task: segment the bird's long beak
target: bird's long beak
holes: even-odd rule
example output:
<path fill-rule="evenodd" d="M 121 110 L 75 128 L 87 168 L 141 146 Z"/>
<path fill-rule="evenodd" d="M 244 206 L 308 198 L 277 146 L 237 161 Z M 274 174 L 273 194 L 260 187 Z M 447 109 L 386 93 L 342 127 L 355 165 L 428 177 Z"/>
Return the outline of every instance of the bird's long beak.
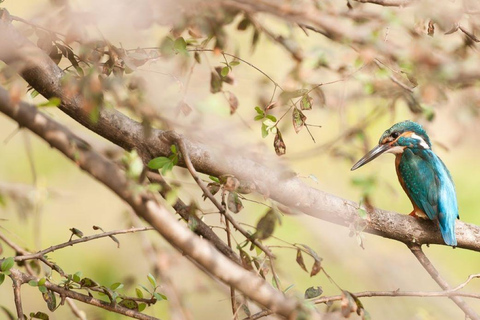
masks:
<path fill-rule="evenodd" d="M 379 144 L 359 160 L 351 169 L 351 171 L 355 170 L 369 162 L 373 160 L 390 149 L 392 148 L 392 146 L 388 144 Z"/>

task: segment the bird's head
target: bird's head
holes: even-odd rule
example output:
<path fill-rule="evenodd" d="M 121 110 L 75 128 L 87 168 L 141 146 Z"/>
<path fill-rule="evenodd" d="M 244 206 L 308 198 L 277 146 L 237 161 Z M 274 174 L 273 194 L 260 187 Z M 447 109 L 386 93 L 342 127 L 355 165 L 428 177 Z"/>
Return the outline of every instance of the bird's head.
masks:
<path fill-rule="evenodd" d="M 358 161 L 351 169 L 352 171 L 375 159 L 382 154 L 388 152 L 396 154 L 402 154 L 405 148 L 418 149 L 431 149 L 431 143 L 429 138 L 422 126 L 417 123 L 408 120 L 396 124 L 384 132 L 379 140 L 379 144 Z"/>

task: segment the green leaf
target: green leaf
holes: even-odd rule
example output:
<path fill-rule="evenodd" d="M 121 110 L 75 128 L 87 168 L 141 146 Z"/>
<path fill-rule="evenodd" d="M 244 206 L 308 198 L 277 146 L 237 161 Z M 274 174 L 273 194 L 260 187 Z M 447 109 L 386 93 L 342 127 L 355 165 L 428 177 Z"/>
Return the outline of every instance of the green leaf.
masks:
<path fill-rule="evenodd" d="M 306 94 L 302 96 L 301 105 L 301 110 L 311 110 L 312 108 L 312 103 L 313 99 L 307 94 Z"/>
<path fill-rule="evenodd" d="M 80 238 L 84 237 L 83 236 L 83 232 L 80 230 L 76 228 L 70 228 L 69 230 L 71 231 L 73 235 L 75 235 Z"/>
<path fill-rule="evenodd" d="M 138 303 L 135 301 L 131 299 L 124 299 L 120 301 L 119 304 L 121 306 L 131 310 L 138 310 Z"/>
<path fill-rule="evenodd" d="M 138 311 L 140 312 L 144 311 L 147 305 L 144 303 L 140 303 L 138 306 Z"/>
<path fill-rule="evenodd" d="M 277 123 L 277 118 L 275 116 L 271 115 L 266 115 L 265 117 L 275 123 L 276 121 Z"/>
<path fill-rule="evenodd" d="M 174 50 L 180 53 L 187 53 L 187 47 L 186 49 L 187 44 L 184 38 L 182 37 L 180 37 L 176 39 L 173 46 Z"/>
<path fill-rule="evenodd" d="M 157 301 L 168 300 L 166 296 L 160 293 L 155 292 L 153 295 L 157 300 Z"/>
<path fill-rule="evenodd" d="M 136 289 L 135 287 L 135 290 L 137 298 L 138 298 L 142 299 L 144 296 L 142 291 L 137 287 Z"/>
<path fill-rule="evenodd" d="M 221 75 L 222 77 L 226 77 L 228 74 L 230 70 L 227 66 L 226 66 L 222 68 L 221 71 Z"/>
<path fill-rule="evenodd" d="M 31 280 L 27 283 L 31 286 L 34 287 L 38 286 L 38 282 L 35 280 Z"/>
<path fill-rule="evenodd" d="M 173 154 L 177 154 L 177 149 L 176 145 L 172 144 L 170 147 L 171 151 Z"/>
<path fill-rule="evenodd" d="M 35 313 L 31 312 L 30 315 L 31 318 L 39 319 L 44 320 L 49 320 L 49 316 L 46 314 L 42 312 L 37 312 Z"/>
<path fill-rule="evenodd" d="M 122 283 L 118 282 L 113 284 L 110 287 L 110 289 L 114 290 L 123 288 L 125 286 Z"/>
<path fill-rule="evenodd" d="M 210 179 L 215 182 L 219 184 L 220 184 L 220 181 L 218 177 L 212 176 L 210 174 L 209 179 Z"/>
<path fill-rule="evenodd" d="M 14 258 L 12 257 L 7 257 L 2 263 L 0 267 L 0 271 L 3 272 L 10 270 L 14 265 Z"/>
<path fill-rule="evenodd" d="M 150 273 L 149 273 L 147 277 L 148 280 L 153 287 L 156 288 L 157 286 L 156 280 L 154 276 Z"/>
<path fill-rule="evenodd" d="M 89 278 L 82 278 L 79 283 L 82 287 L 90 288 L 91 287 L 99 287 L 100 285 L 95 281 Z"/>
<path fill-rule="evenodd" d="M 31 98 L 34 98 L 39 95 L 39 92 L 36 90 L 34 88 L 30 94 Z"/>
<path fill-rule="evenodd" d="M 236 66 L 240 64 L 240 61 L 236 60 L 234 60 L 232 61 L 228 64 L 232 67 Z"/>
<path fill-rule="evenodd" d="M 162 168 L 168 163 L 172 160 L 166 157 L 158 157 L 149 161 L 147 166 L 151 169 L 157 170 Z"/>
<path fill-rule="evenodd" d="M 267 125 L 263 123 L 262 124 L 261 128 L 262 138 L 266 138 L 268 136 L 268 132 L 269 133 L 267 129 L 268 129 Z"/>
<path fill-rule="evenodd" d="M 52 97 L 46 102 L 38 104 L 38 107 L 58 107 L 61 103 L 61 99 L 56 97 Z"/>
<path fill-rule="evenodd" d="M 304 295 L 305 299 L 311 299 L 315 298 L 319 296 L 323 293 L 323 289 L 319 286 L 313 287 L 314 286 L 310 287 L 306 290 Z"/>
<path fill-rule="evenodd" d="M 46 278 L 45 277 L 41 278 L 38 282 L 38 286 L 44 286 L 46 282 Z"/>
<path fill-rule="evenodd" d="M 82 276 L 82 272 L 80 271 L 77 272 L 73 275 L 72 280 L 77 283 L 79 283 L 81 280 Z"/>
<path fill-rule="evenodd" d="M 167 57 L 172 56 L 174 52 L 174 41 L 173 39 L 169 37 L 165 37 L 162 41 L 160 45 L 160 51 L 162 55 L 162 56 Z"/>
<path fill-rule="evenodd" d="M 41 285 L 39 285 L 38 288 L 41 293 L 45 293 L 47 292 L 47 288 L 45 286 Z"/>
<path fill-rule="evenodd" d="M 296 133 L 297 133 L 301 130 L 304 125 L 307 118 L 306 117 L 296 106 L 293 110 L 292 115 L 293 125 Z"/>
<path fill-rule="evenodd" d="M 256 115 L 254 118 L 255 121 L 263 120 L 264 118 L 264 116 L 262 115 Z"/>
<path fill-rule="evenodd" d="M 171 161 L 165 164 L 162 169 L 162 173 L 164 176 L 167 172 L 172 170 L 174 165 L 174 164 L 172 160 Z"/>
<path fill-rule="evenodd" d="M 258 106 L 256 106 L 255 109 L 257 113 L 257 114 L 262 116 L 262 118 L 265 117 L 265 111 Z"/>
<path fill-rule="evenodd" d="M 5 274 L 4 273 L 0 273 L 0 285 L 4 282 L 5 278 Z"/>

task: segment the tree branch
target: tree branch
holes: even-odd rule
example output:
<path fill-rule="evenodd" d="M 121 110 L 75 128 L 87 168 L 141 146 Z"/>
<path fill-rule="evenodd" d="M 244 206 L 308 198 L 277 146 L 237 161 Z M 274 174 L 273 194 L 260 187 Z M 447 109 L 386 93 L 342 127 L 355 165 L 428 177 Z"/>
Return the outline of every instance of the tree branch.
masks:
<path fill-rule="evenodd" d="M 226 211 L 224 206 L 216 199 L 208 189 L 203 182 L 198 176 L 197 172 L 194 167 L 191 161 L 188 148 L 183 138 L 173 131 L 166 131 L 160 136 L 171 144 L 177 144 L 181 153 L 186 166 L 193 178 L 202 190 L 204 194 L 215 206 L 219 211 L 242 235 L 254 244 L 263 251 L 266 255 L 270 257 L 274 257 L 270 249 L 262 244 L 259 240 L 254 238 L 244 230 L 242 226 Z"/>
<path fill-rule="evenodd" d="M 362 3 L 369 3 L 387 7 L 405 7 L 411 5 L 417 1 L 418 0 L 352 0 L 354 1 Z"/>
<path fill-rule="evenodd" d="M 44 285 L 47 289 L 57 293 L 62 297 L 69 298 L 104 309 L 113 312 L 127 316 L 133 318 L 143 320 L 157 320 L 159 319 L 121 306 L 119 304 L 107 302 L 99 299 L 70 290 L 64 288 L 56 285 L 48 281 L 45 281 Z M 18 287 L 23 284 L 33 280 L 38 282 L 39 279 L 33 276 L 25 274 L 15 268 L 10 269 L 12 279 L 16 279 Z M 17 304 L 17 315 L 19 311 Z M 14 289 L 15 287 L 15 281 L 14 283 Z M 23 317 L 20 319 L 24 319 Z"/>
<path fill-rule="evenodd" d="M 22 66 L 20 72 L 26 81 L 47 98 L 58 97 L 62 100 L 61 109 L 87 128 L 127 150 L 136 149 L 152 156 L 169 156 L 171 146 L 158 138 L 163 134 L 163 130 L 153 130 L 152 138 L 144 138 L 142 124 L 130 119 L 114 109 L 102 109 L 97 123 L 91 123 L 88 114 L 80 107 L 82 98 L 78 96 L 72 97 L 61 87 L 61 70 L 49 57 L 24 37 L 12 26 L 4 9 L 2 18 L 0 13 L 0 50 L 0 58 L 12 66 Z M 320 219 L 344 226 L 348 226 L 358 218 L 358 204 L 310 187 L 283 167 L 271 163 L 263 164 L 241 155 L 223 153 L 219 155 L 210 147 L 184 139 L 193 165 L 198 172 L 216 176 L 231 174 L 242 180 L 254 182 L 263 194 L 284 205 Z M 426 221 L 384 210 L 377 209 L 369 214 L 365 231 L 380 236 L 405 243 L 432 244 L 445 245 L 438 229 L 432 222 Z M 480 227 L 460 221 L 456 221 L 457 247 L 476 251 L 480 251 Z M 186 166 L 181 161 L 179 165 Z"/>
<path fill-rule="evenodd" d="M 408 246 L 411 251 L 417 259 L 438 285 L 444 290 L 448 291 L 452 289 L 449 284 L 441 277 L 439 273 L 434 266 L 426 256 L 422 250 L 420 245 L 413 244 Z M 468 305 L 465 302 L 461 297 L 456 295 L 453 295 L 448 297 L 471 319 L 476 320 L 480 320 L 480 316 Z"/>
<path fill-rule="evenodd" d="M 282 293 L 270 286 L 266 281 L 236 264 L 219 252 L 207 241 L 199 238 L 191 231 L 183 225 L 165 208 L 160 206 L 152 196 L 146 192 L 132 192 L 134 185 L 114 163 L 97 153 L 84 141 L 73 134 L 67 129 L 45 115 L 39 112 L 36 107 L 21 102 L 15 105 L 11 102 L 7 91 L 0 89 L 0 111 L 16 121 L 21 126 L 29 129 L 72 160 L 81 168 L 109 188 L 130 205 L 134 211 L 151 225 L 173 246 L 196 262 L 221 281 L 234 287 L 252 300 L 286 317 L 294 316 L 300 312 L 308 312 L 311 317 L 315 317 L 314 311 L 304 311 L 299 301 L 294 298 L 287 297 Z"/>

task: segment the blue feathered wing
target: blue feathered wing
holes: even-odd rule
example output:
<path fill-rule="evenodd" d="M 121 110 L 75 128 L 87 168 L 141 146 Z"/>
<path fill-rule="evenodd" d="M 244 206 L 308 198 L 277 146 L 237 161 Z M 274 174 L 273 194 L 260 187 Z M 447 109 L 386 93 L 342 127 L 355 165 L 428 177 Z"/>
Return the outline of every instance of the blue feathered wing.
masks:
<path fill-rule="evenodd" d="M 458 211 L 456 195 L 454 185 L 448 170 L 440 159 L 430 150 L 418 150 L 415 152 L 406 147 L 399 165 L 399 173 L 402 177 L 406 190 L 412 202 L 426 214 L 430 220 L 434 220 L 438 219 L 442 236 L 446 244 L 453 246 L 457 245 L 455 234 L 455 221 L 458 217 Z"/>

